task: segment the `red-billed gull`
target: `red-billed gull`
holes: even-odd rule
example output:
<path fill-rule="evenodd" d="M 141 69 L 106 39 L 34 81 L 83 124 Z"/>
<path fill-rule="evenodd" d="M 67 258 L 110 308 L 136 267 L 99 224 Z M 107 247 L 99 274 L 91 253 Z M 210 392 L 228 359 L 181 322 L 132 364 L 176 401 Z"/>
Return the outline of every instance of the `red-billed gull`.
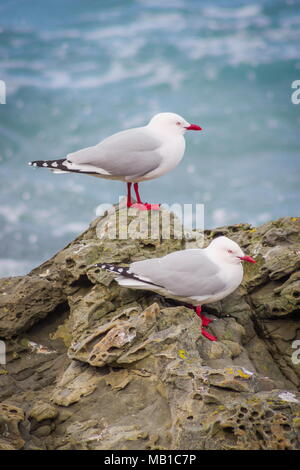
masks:
<path fill-rule="evenodd" d="M 135 206 L 142 210 L 160 209 L 158 204 L 143 204 L 140 197 L 138 186 L 139 182 L 157 178 L 172 170 L 182 159 L 185 149 L 184 133 L 188 130 L 201 130 L 200 126 L 187 122 L 183 117 L 173 113 L 159 113 L 153 117 L 146 126 L 125 130 L 112 135 L 94 146 L 85 148 L 76 152 L 68 154 L 66 158 L 54 160 L 41 160 L 29 162 L 30 165 L 49 169 L 56 173 L 71 172 L 86 174 L 102 178 L 123 181 L 127 183 L 127 207 Z M 136 194 L 137 204 L 132 204 L 131 193 L 132 183 Z"/>
<path fill-rule="evenodd" d="M 215 341 L 216 337 L 207 332 L 205 328 L 212 321 L 201 313 L 201 305 L 216 302 L 223 299 L 237 289 L 243 279 L 243 270 L 242 261 L 255 263 L 254 259 L 245 255 L 237 243 L 222 235 L 214 239 L 206 249 L 190 249 L 174 252 L 163 257 L 134 262 L 128 267 L 105 263 L 99 263 L 94 266 L 119 274 L 115 279 L 120 285 L 128 288 L 148 290 L 153 291 L 165 297 L 175 299 L 190 304 L 202 321 L 202 334 L 211 341 Z"/>

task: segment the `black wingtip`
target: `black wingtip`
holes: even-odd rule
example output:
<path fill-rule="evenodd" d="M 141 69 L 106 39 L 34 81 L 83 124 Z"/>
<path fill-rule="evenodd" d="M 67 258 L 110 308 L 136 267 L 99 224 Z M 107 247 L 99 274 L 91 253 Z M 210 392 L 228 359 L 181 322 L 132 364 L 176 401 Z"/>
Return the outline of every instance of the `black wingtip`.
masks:
<path fill-rule="evenodd" d="M 96 267 L 110 271 L 113 271 L 118 269 L 118 267 L 114 265 L 106 263 L 98 263 L 93 265 L 95 267 Z"/>
<path fill-rule="evenodd" d="M 107 269 L 107 264 L 103 263 L 98 263 L 91 266 L 93 267 L 97 267 L 103 269 Z"/>
<path fill-rule="evenodd" d="M 40 160 L 28 162 L 29 167 L 30 166 L 44 168 L 56 170 L 59 170 L 68 171 L 68 169 L 64 164 L 66 160 L 67 159 L 58 159 L 56 160 Z"/>
<path fill-rule="evenodd" d="M 128 270 L 129 268 L 122 266 L 118 266 L 113 264 L 107 263 L 98 263 L 92 266 L 105 270 L 109 272 L 126 275 L 128 272 Z"/>
<path fill-rule="evenodd" d="M 98 263 L 91 266 L 93 266 L 107 271 L 108 272 L 114 273 L 124 277 L 127 278 L 142 282 L 159 287 L 163 287 L 144 279 L 143 279 L 131 272 L 130 271 L 130 267 L 120 266 L 108 263 Z"/>

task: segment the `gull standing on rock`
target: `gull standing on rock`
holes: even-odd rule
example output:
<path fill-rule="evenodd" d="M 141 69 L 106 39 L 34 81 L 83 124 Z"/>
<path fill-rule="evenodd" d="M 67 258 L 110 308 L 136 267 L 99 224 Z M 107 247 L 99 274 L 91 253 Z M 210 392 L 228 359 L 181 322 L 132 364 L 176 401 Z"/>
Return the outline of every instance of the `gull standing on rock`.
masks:
<path fill-rule="evenodd" d="M 220 236 L 212 241 L 206 249 L 190 249 L 174 252 L 163 257 L 134 262 L 128 267 L 105 263 L 99 263 L 94 266 L 118 274 L 116 280 L 118 284 L 127 288 L 148 290 L 153 291 L 165 297 L 188 303 L 202 320 L 202 334 L 211 341 L 218 339 L 204 329 L 212 320 L 204 316 L 201 310 L 201 305 L 216 302 L 223 299 L 236 290 L 242 281 L 243 275 L 242 260 L 253 263 L 257 262 L 249 256 L 245 255 L 237 243 L 224 236 Z"/>
<path fill-rule="evenodd" d="M 85 148 L 76 152 L 68 154 L 66 158 L 54 160 L 41 160 L 29 162 L 30 166 L 47 168 L 56 173 L 72 172 L 86 174 L 102 178 L 123 181 L 127 183 L 127 207 L 136 207 L 142 210 L 159 209 L 159 204 L 142 203 L 138 186 L 139 182 L 157 178 L 172 170 L 182 159 L 185 149 L 184 133 L 188 130 L 201 130 L 200 126 L 188 122 L 182 117 L 173 113 L 159 113 L 154 116 L 146 126 L 125 130 L 108 137 L 95 146 Z M 136 194 L 137 204 L 132 204 L 131 193 L 132 183 Z"/>

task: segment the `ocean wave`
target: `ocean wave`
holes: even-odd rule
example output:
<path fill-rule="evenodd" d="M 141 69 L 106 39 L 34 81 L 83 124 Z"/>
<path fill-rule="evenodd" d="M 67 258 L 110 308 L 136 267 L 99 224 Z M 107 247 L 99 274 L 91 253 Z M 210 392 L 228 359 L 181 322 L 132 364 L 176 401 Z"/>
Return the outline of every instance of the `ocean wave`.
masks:
<path fill-rule="evenodd" d="M 172 2 L 165 2 L 163 3 L 163 8 L 166 9 L 171 8 L 169 9 L 180 8 L 186 8 L 187 4 L 185 0 L 172 0 Z M 138 4 L 139 3 L 147 7 L 152 8 L 161 7 L 162 5 L 162 4 L 161 0 L 136 0 Z"/>
<path fill-rule="evenodd" d="M 111 56 L 122 59 L 134 58 L 138 55 L 141 50 L 147 43 L 146 39 L 142 38 L 135 38 L 131 39 L 130 43 L 125 42 L 121 39 L 115 38 L 112 40 L 107 42 L 105 45 L 106 50 L 110 52 Z"/>
<path fill-rule="evenodd" d="M 44 70 L 41 76 L 37 77 L 23 75 L 19 76 L 10 75 L 6 72 L 3 79 L 8 83 L 7 94 L 10 95 L 17 93 L 20 88 L 28 86 L 45 89 L 51 89 L 55 90 L 68 88 L 77 89 L 88 89 L 99 88 L 105 85 L 116 83 L 129 79 L 140 79 L 144 77 L 142 82 L 137 82 L 136 86 L 151 86 L 159 84 L 167 84 L 173 89 L 178 89 L 184 78 L 185 73 L 170 63 L 159 61 L 153 61 L 146 63 L 137 63 L 134 67 L 123 64 L 115 60 L 110 66 L 108 70 L 104 73 L 100 73 L 81 74 L 79 76 L 71 70 L 64 70 L 52 69 Z"/>
<path fill-rule="evenodd" d="M 144 87 L 149 87 L 166 84 L 170 86 L 170 88 L 174 90 L 178 90 L 181 86 L 187 74 L 184 71 L 177 68 L 168 63 L 163 63 L 163 62 L 152 67 L 152 73 L 150 77 L 145 79 L 140 85 Z"/>
<path fill-rule="evenodd" d="M 172 33 L 182 31 L 186 26 L 185 18 L 180 13 L 172 13 L 168 14 L 145 14 L 135 19 L 132 23 L 120 25 L 121 24 L 98 28 L 88 32 L 83 32 L 84 39 L 93 40 L 97 40 L 105 38 L 117 37 L 121 37 L 123 38 L 135 36 L 142 33 L 152 32 L 156 30 L 163 31 L 163 30 L 170 31 L 170 25 L 172 25 Z"/>
<path fill-rule="evenodd" d="M 225 36 L 217 38 L 213 37 L 209 38 L 188 38 L 181 42 L 179 47 L 187 54 L 190 59 L 195 60 L 212 57 L 215 58 L 222 58 L 223 63 L 234 65 L 246 64 L 255 65 L 270 63 L 274 61 L 296 59 L 300 59 L 300 50 L 297 44 L 290 43 L 288 47 L 282 47 L 282 40 L 286 34 L 286 38 L 290 40 L 295 40 L 297 33 L 293 33 L 277 29 L 273 30 L 267 31 L 265 35 L 255 36 L 251 34 L 237 34 Z"/>
<path fill-rule="evenodd" d="M 77 39 L 82 37 L 82 33 L 79 29 L 75 29 L 75 28 L 71 29 L 65 28 L 66 29 L 50 30 L 40 31 L 39 34 L 40 39 L 47 42 L 50 41 L 58 39 Z"/>
<path fill-rule="evenodd" d="M 164 110 L 173 110 L 204 127 L 203 135 L 188 135 L 185 162 L 162 180 L 152 181 L 142 186 L 144 200 L 153 200 L 153 193 L 171 204 L 175 197 L 185 202 L 205 202 L 206 227 L 246 221 L 254 224 L 296 213 L 299 188 L 298 130 L 300 122 L 296 107 L 290 101 L 291 83 L 300 71 L 300 50 L 299 46 L 300 10 L 296 2 L 291 6 L 283 0 L 222 1 L 176 0 L 164 3 L 159 0 L 144 0 L 126 1 L 119 7 L 104 1 L 92 5 L 80 1 L 69 12 L 63 3 L 55 0 L 51 5 L 51 14 L 45 15 L 43 7 L 36 9 L 36 1 L 28 0 L 16 14 L 9 5 L 1 17 L 0 46 L 2 79 L 7 83 L 7 105 L 0 106 L 2 123 L 0 130 L 1 143 L 0 170 L 1 187 L 0 224 L 1 252 L 0 275 L 22 274 L 52 255 L 72 240 L 77 233 L 83 230 L 93 215 L 93 208 L 101 201 L 116 202 L 118 193 L 126 192 L 124 185 L 77 175 L 55 176 L 45 170 L 36 171 L 26 166 L 27 161 L 36 158 L 55 158 L 92 144 L 121 129 L 143 125 L 151 115 Z M 18 19 L 26 16 L 26 25 Z"/>
<path fill-rule="evenodd" d="M 90 27 L 69 24 L 65 29 L 41 30 L 21 26 L 9 31 L 9 35 L 15 34 L 17 38 L 21 31 L 30 31 L 28 47 L 34 49 L 43 40 L 47 53 L 28 60 L 17 58 L 4 59 L 1 65 L 3 78 L 7 83 L 7 96 L 17 93 L 21 87 L 31 87 L 56 90 L 63 89 L 91 89 L 133 78 L 146 78 L 141 82 L 137 81 L 137 86 L 152 87 L 165 83 L 173 90 L 178 90 L 189 73 L 189 68 L 185 66 L 181 68 L 176 65 L 182 63 L 183 55 L 185 60 L 196 61 L 214 59 L 214 66 L 204 63 L 201 73 L 209 80 L 216 78 L 224 65 L 236 66 L 246 64 L 255 66 L 275 62 L 300 59 L 300 51 L 298 43 L 300 24 L 300 14 L 279 16 L 277 21 L 265 12 L 263 6 L 255 3 L 231 8 L 212 5 L 200 6 L 195 2 L 178 2 L 186 7 L 183 11 L 161 12 L 148 10 L 148 13 L 138 14 L 134 20 L 122 23 L 119 17 L 110 10 L 91 16 L 89 21 L 93 22 Z M 92 47 L 91 43 L 96 42 L 102 55 L 93 61 Z M 156 44 L 160 37 L 165 45 L 157 54 Z M 76 60 L 65 58 L 69 50 L 76 54 Z M 147 48 L 147 59 L 142 57 L 143 48 Z M 101 18 L 99 26 L 95 27 L 95 18 Z M 104 18 L 111 15 L 110 21 L 105 23 Z M 155 44 L 154 52 L 150 51 Z M 169 51 L 170 45 L 174 51 Z M 195 15 L 196 9 L 200 14 Z M 73 44 L 73 39 L 78 42 Z"/>
<path fill-rule="evenodd" d="M 39 71 L 43 70 L 45 67 L 45 63 L 41 61 L 18 60 L 14 59 L 16 60 L 2 60 L 1 63 L 1 69 L 7 70 L 16 69 L 26 69 L 30 70 Z"/>
<path fill-rule="evenodd" d="M 228 8 L 213 6 L 204 7 L 202 11 L 203 14 L 208 17 L 219 18 L 224 19 L 233 18 L 237 19 L 244 18 L 255 17 L 261 14 L 262 10 L 261 6 L 257 4 L 251 4 L 242 7 Z"/>

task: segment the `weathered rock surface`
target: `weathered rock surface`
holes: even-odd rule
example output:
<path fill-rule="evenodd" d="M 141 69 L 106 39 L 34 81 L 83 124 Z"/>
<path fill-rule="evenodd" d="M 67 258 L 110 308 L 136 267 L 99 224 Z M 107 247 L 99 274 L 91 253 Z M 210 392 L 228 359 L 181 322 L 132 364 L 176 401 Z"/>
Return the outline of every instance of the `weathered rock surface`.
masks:
<path fill-rule="evenodd" d="M 194 232 L 192 237 L 180 238 L 181 226 L 175 218 L 171 218 L 171 239 L 162 239 L 161 222 L 170 216 L 164 209 L 153 215 L 151 237 L 147 235 L 149 213 L 133 211 L 126 221 L 127 210 L 117 210 L 117 239 L 113 233 L 115 212 L 111 212 L 93 221 L 88 229 L 57 255 L 24 277 L 0 279 L 0 338 L 6 342 L 8 364 L 0 366 L 0 449 L 300 449 L 300 355 L 294 347 L 300 348 L 300 218 L 285 218 L 254 228 L 245 224 L 205 231 L 205 245 L 214 235 L 223 234 L 237 241 L 248 254 L 256 258 L 257 264 L 247 266 L 242 286 L 224 301 L 204 308 L 216 320 L 208 327 L 218 338 L 218 342 L 210 342 L 200 335 L 200 321 L 193 311 L 149 292 L 129 290 L 118 286 L 111 275 L 91 266 L 97 262 L 128 263 L 135 260 L 159 256 L 176 250 L 200 245 L 202 237 Z M 155 228 L 154 221 L 160 217 L 160 224 Z M 130 231 L 130 238 L 126 238 L 126 230 Z M 138 231 L 143 238 L 135 238 Z"/>

